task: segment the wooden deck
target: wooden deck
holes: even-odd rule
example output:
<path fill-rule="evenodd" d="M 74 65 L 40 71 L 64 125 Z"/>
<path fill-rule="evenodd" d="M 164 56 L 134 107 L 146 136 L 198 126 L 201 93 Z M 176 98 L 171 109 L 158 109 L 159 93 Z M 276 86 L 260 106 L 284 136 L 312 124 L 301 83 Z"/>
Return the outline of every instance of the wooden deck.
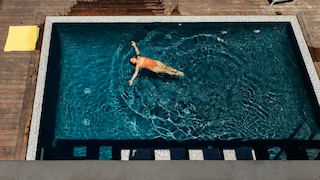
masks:
<path fill-rule="evenodd" d="M 27 144 L 34 94 L 40 51 L 39 49 L 31 52 L 3 52 L 9 25 L 43 25 L 46 16 L 49 15 L 296 15 L 302 27 L 305 38 L 315 60 L 315 64 L 320 73 L 320 56 L 319 52 L 320 44 L 320 4 L 319 0 L 296 0 L 292 2 L 270 6 L 268 0 L 230 0 L 226 1 L 216 0 L 119 0 L 101 0 L 78 2 L 75 0 L 0 0 L 0 46 L 2 49 L 0 52 L 0 154 L 0 160 L 25 160 Z"/>

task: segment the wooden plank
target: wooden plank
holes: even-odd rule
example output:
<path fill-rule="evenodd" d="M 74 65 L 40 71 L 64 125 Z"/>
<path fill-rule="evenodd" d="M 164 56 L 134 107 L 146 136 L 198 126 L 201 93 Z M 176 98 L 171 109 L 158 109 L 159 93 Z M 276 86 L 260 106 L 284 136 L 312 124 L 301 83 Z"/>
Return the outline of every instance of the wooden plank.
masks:
<path fill-rule="evenodd" d="M 18 105 L 13 105 L 15 106 L 11 105 L 12 106 L 6 105 L 0 105 L 0 115 L 5 114 L 19 114 L 21 113 L 22 103 L 20 106 L 20 104 Z M 1 126 L 0 128 L 1 130 Z"/>
<path fill-rule="evenodd" d="M 10 81 L 11 80 L 15 80 L 26 81 L 27 77 L 26 75 L 19 75 L 21 74 L 13 76 L 11 75 L 6 75 L 0 76 L 0 80 L 6 80 Z M 1 86 L 7 85 L 5 84 L 1 84 Z M 25 84 L 24 82 L 23 84 Z M 13 85 L 15 85 L 14 83 Z M 0 90 L 1 92 L 1 88 Z"/>
<path fill-rule="evenodd" d="M 0 89 L 0 94 L 7 94 L 11 95 L 18 94 L 23 94 L 25 90 L 23 89 Z"/>
<path fill-rule="evenodd" d="M 320 62 L 314 62 L 315 67 L 318 75 L 320 78 Z"/>
<path fill-rule="evenodd" d="M 18 129 L 11 129 L 9 130 L 2 130 L 1 135 L 9 135 L 16 136 L 18 133 Z"/>
<path fill-rule="evenodd" d="M 19 127 L 19 123 L 2 123 L 0 127 L 0 130 L 13 130 L 18 128 Z M 1 135 L 0 138 L 1 140 Z"/>
<path fill-rule="evenodd" d="M 0 146 L 0 160 L 14 160 L 15 146 Z"/>
<path fill-rule="evenodd" d="M 15 85 L 17 84 L 11 85 L 4 85 L 0 84 L 0 89 L 16 90 L 21 90 L 19 89 L 24 90 L 25 89 L 25 85 L 24 84 L 20 85 L 22 84 L 19 84 Z"/>
<path fill-rule="evenodd" d="M 17 114 L 18 118 L 1 118 L 0 121 L 1 125 L 3 125 L 3 127 L 1 127 L 0 129 L 2 128 L 2 130 L 11 130 L 13 130 L 9 128 L 9 129 L 7 128 L 12 125 L 19 124 L 20 122 L 20 114 Z"/>
<path fill-rule="evenodd" d="M 1 98 L 0 104 L 22 104 L 23 103 L 23 99 L 21 98 Z"/>
<path fill-rule="evenodd" d="M 0 146 L 16 146 L 16 141 L 17 139 L 16 138 L 11 140 L 5 141 L 0 140 Z M 15 137 L 11 135 L 9 135 L 12 137 Z"/>
<path fill-rule="evenodd" d="M 8 141 L 16 141 L 17 137 L 16 135 L 8 134 L 1 134 L 0 138 L 0 142 L 3 142 L 4 143 Z M 2 146 L 1 143 L 0 146 Z M 13 145 L 15 145 L 14 143 Z M 8 146 L 10 146 L 9 144 Z"/>
<path fill-rule="evenodd" d="M 28 139 L 30 128 L 32 113 L 32 108 L 34 100 L 34 96 L 36 85 L 36 78 L 38 70 L 40 58 L 40 53 L 36 51 L 33 52 L 30 61 L 30 65 L 28 71 L 28 77 L 26 89 L 24 96 L 24 102 L 22 108 L 22 113 L 21 111 L 22 116 L 20 120 L 19 132 L 17 142 L 16 148 L 15 159 L 25 159 L 26 156 Z"/>
<path fill-rule="evenodd" d="M 0 122 L 4 121 L 2 120 L 5 119 L 20 119 L 21 114 L 17 114 L 11 113 L 12 114 L 8 113 L 4 113 L 6 114 L 2 114 L 0 117 Z M 16 123 L 18 123 L 17 121 Z"/>
<path fill-rule="evenodd" d="M 9 79 L 6 77 L 5 77 L 2 79 L 0 79 L 0 84 L 3 85 L 18 85 L 25 84 L 26 82 L 26 78 L 28 77 L 24 76 L 24 78 L 20 79 L 22 78 L 16 79 Z M 0 98 L 3 97 L 2 93 L 1 95 L 0 93 Z"/>
<path fill-rule="evenodd" d="M 21 103 L 8 103 L 6 104 L 0 104 L 0 108 L 3 109 L 12 109 L 21 108 L 19 107 L 23 104 Z"/>
<path fill-rule="evenodd" d="M 316 48 L 309 47 L 309 50 L 312 57 L 313 61 L 320 62 L 320 49 Z"/>

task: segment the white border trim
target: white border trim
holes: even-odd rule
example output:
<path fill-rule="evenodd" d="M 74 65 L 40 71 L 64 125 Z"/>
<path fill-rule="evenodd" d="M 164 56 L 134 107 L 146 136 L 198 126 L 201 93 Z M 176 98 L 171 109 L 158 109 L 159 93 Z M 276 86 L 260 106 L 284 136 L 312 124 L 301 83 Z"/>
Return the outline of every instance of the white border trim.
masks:
<path fill-rule="evenodd" d="M 320 82 L 307 46 L 297 19 L 295 16 L 47 16 L 44 31 L 41 55 L 36 88 L 32 117 L 28 146 L 26 160 L 35 160 L 37 148 L 39 132 L 43 101 L 48 60 L 52 29 L 52 25 L 55 23 L 142 23 L 165 22 L 175 22 L 179 23 L 190 22 L 260 22 L 287 22 L 291 24 L 296 38 L 305 64 L 316 96 L 319 104 L 320 100 Z"/>
<path fill-rule="evenodd" d="M 317 99 L 318 105 L 320 102 L 320 82 L 319 77 L 316 70 L 311 56 L 306 42 L 304 38 L 302 30 L 296 17 L 291 21 L 291 25 L 294 32 L 295 37 L 301 53 L 311 82 L 315 95 Z"/>
<path fill-rule="evenodd" d="M 47 68 L 49 52 L 50 44 L 51 40 L 52 24 L 50 21 L 47 21 L 45 25 L 44 30 L 42 49 L 41 53 L 38 73 L 35 94 L 33 109 L 30 130 L 27 151 L 26 160 L 35 160 L 36 158 L 37 147 L 38 141 L 39 132 L 42 109 L 44 93 L 45 83 L 47 71 Z"/>
<path fill-rule="evenodd" d="M 46 18 L 46 22 L 55 23 L 143 23 L 164 22 L 291 22 L 296 20 L 296 16 L 49 16 Z"/>

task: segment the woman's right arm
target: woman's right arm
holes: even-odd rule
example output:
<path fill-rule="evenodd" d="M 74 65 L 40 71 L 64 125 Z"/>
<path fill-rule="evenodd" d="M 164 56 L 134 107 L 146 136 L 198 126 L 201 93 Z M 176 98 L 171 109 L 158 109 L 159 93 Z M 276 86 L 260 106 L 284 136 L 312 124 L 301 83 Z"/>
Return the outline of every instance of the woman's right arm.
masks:
<path fill-rule="evenodd" d="M 139 49 L 138 48 L 135 42 L 133 41 L 131 41 L 131 45 L 134 49 L 136 53 L 137 56 L 140 55 Z"/>

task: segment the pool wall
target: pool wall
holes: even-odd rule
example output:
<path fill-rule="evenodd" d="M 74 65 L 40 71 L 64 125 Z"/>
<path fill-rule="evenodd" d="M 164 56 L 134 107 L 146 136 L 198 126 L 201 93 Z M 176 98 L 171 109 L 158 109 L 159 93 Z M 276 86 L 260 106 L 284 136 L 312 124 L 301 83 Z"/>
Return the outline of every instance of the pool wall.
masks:
<path fill-rule="evenodd" d="M 43 101 L 46 81 L 48 61 L 52 32 L 52 28 L 55 23 L 139 23 L 170 22 L 183 23 L 222 22 L 238 23 L 236 22 L 268 23 L 272 22 L 277 23 L 281 22 L 290 23 L 302 56 L 307 71 L 318 103 L 320 102 L 320 82 L 311 57 L 301 29 L 297 19 L 295 16 L 132 16 L 128 17 L 122 16 L 114 16 L 110 17 L 106 16 L 100 16 L 88 17 L 84 16 L 79 17 L 73 16 L 56 16 L 52 17 L 46 17 L 41 54 L 36 89 L 31 124 L 26 160 L 35 160 L 36 158 L 39 135 L 40 122 L 42 114 Z"/>

